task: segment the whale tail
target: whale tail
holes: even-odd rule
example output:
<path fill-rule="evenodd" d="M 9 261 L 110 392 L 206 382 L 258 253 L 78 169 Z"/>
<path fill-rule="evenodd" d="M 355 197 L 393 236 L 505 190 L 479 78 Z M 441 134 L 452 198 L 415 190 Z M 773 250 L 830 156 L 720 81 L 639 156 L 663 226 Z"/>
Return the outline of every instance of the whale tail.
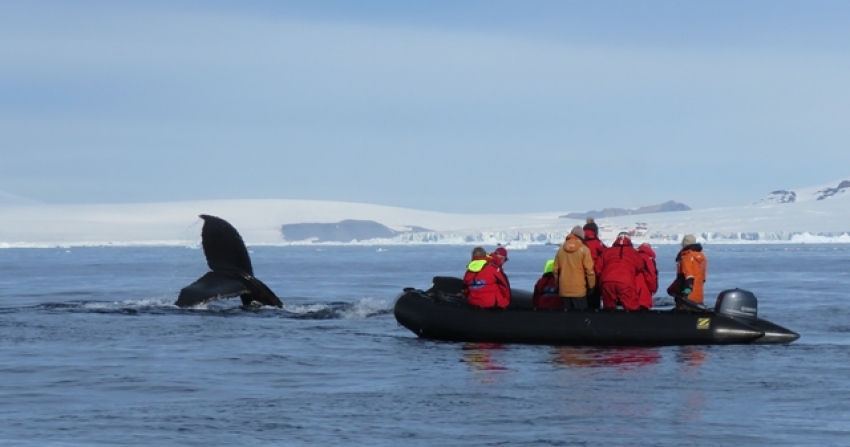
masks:
<path fill-rule="evenodd" d="M 181 290 L 175 303 L 178 307 L 188 307 L 214 300 L 231 298 L 237 296 L 241 298 L 243 305 L 250 305 L 255 302 L 262 305 L 282 307 L 282 303 L 270 288 L 254 276 L 250 258 L 243 240 L 235 228 L 223 219 L 208 215 L 199 215 L 204 221 L 202 232 L 202 246 L 210 271 L 194 282 Z"/>

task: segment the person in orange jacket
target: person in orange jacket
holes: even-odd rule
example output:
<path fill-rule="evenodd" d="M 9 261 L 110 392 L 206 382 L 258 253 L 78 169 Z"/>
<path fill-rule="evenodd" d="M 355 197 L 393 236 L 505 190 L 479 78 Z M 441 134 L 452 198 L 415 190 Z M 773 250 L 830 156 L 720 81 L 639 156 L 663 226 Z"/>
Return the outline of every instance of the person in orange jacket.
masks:
<path fill-rule="evenodd" d="M 595 286 L 597 280 L 590 251 L 584 243 L 582 238 L 584 233 L 582 227 L 575 225 L 556 255 L 553 270 L 554 277 L 558 278 L 559 294 L 563 301 L 564 309 L 587 309 L 587 297 Z"/>
<path fill-rule="evenodd" d="M 653 297 L 658 289 L 658 278 L 657 273 L 656 254 L 649 243 L 642 243 L 637 250 L 642 261 L 641 270 L 636 279 L 639 305 L 642 309 L 651 309 L 653 305 Z"/>
<path fill-rule="evenodd" d="M 463 279 L 464 285 L 464 294 L 469 305 L 485 308 L 506 308 L 510 302 L 510 289 L 504 276 L 482 247 L 475 247 L 472 252 L 472 258 L 468 265 Z"/>
<path fill-rule="evenodd" d="M 563 309 L 563 304 L 558 292 L 558 280 L 554 275 L 554 260 L 548 260 L 545 264 L 542 276 L 538 280 L 535 285 L 533 292 L 532 301 L 533 307 L 538 308 L 559 309 Z"/>
<path fill-rule="evenodd" d="M 677 275 L 672 284 L 668 287 L 667 291 L 670 296 L 677 297 L 681 297 L 698 304 L 702 305 L 704 301 L 704 282 L 706 281 L 707 269 L 707 259 L 703 253 L 701 244 L 697 243 L 695 235 L 689 234 L 682 239 L 682 247 L 676 257 L 677 269 Z M 682 307 L 678 302 L 676 307 Z"/>

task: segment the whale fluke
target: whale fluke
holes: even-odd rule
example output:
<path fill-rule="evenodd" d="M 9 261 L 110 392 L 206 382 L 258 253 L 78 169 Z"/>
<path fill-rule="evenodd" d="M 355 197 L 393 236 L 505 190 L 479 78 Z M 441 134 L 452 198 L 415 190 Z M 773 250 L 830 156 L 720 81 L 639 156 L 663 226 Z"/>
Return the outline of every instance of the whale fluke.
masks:
<path fill-rule="evenodd" d="M 210 271 L 193 283 L 181 290 L 174 305 L 181 307 L 193 306 L 209 301 L 239 296 L 245 306 L 255 302 L 269 306 L 282 307 L 282 301 L 262 282 L 253 276 L 252 264 L 246 247 L 243 240 L 235 228 L 223 219 L 208 215 L 199 215 L 205 221 L 201 232 L 203 249 Z"/>

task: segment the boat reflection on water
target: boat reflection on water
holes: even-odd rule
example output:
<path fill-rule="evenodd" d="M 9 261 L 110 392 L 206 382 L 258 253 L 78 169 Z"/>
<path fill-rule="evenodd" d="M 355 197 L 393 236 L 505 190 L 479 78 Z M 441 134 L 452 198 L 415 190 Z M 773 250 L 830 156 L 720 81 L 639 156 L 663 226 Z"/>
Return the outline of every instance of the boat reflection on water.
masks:
<path fill-rule="evenodd" d="M 502 344 L 496 343 L 465 343 L 462 347 L 463 352 L 461 361 L 469 365 L 473 371 L 485 372 L 502 371 L 507 370 L 506 367 L 498 363 L 494 357 L 494 353 L 502 350 L 506 347 Z"/>
<path fill-rule="evenodd" d="M 628 419 L 653 417 L 662 408 L 673 408 L 674 413 L 684 420 L 698 422 L 703 420 L 707 404 L 706 393 L 697 385 L 710 349 L 704 346 L 683 346 L 679 347 L 552 347 L 551 363 L 564 373 L 554 377 L 555 389 L 568 390 L 561 394 L 564 403 L 561 409 L 561 416 L 576 417 L 596 417 L 601 414 Z M 666 377 L 670 380 L 657 381 L 658 377 Z"/>
<path fill-rule="evenodd" d="M 493 357 L 494 351 L 502 350 L 506 347 L 502 344 L 496 343 L 465 343 L 462 348 L 463 352 L 462 361 L 468 364 L 477 370 L 506 370 L 507 368 L 498 364 Z"/>
<path fill-rule="evenodd" d="M 679 390 L 672 404 L 681 408 L 676 412 L 685 420 L 698 422 L 702 420 L 707 401 L 704 391 L 699 387 L 694 387 L 693 383 L 698 383 L 701 369 L 708 358 L 708 348 L 701 346 L 683 346 L 677 348 L 675 356 L 676 363 L 680 366 L 680 383 L 675 385 Z"/>
<path fill-rule="evenodd" d="M 658 348 L 627 347 L 607 348 L 557 347 L 555 351 L 555 357 L 553 361 L 556 365 L 560 365 L 577 368 L 609 367 L 613 366 L 623 369 L 632 369 L 657 363 L 662 359 Z"/>
<path fill-rule="evenodd" d="M 660 347 L 590 347 L 556 346 L 551 348 L 550 361 L 555 367 L 567 367 L 573 369 L 585 369 L 604 368 L 627 373 L 641 373 L 645 368 L 662 363 L 665 352 L 668 364 L 672 359 L 680 368 L 679 376 L 688 381 L 698 378 L 702 366 L 708 358 L 708 349 L 702 346 Z M 509 344 L 493 343 L 463 343 L 461 347 L 460 361 L 469 366 L 470 370 L 484 382 L 492 382 L 503 376 L 502 372 L 511 370 L 510 365 Z M 702 396 L 698 392 L 692 397 L 693 403 L 686 406 L 701 407 Z"/>
<path fill-rule="evenodd" d="M 586 347 L 555 347 L 553 363 L 564 366 L 582 368 L 607 367 L 615 366 L 621 369 L 631 369 L 659 363 L 662 359 L 661 351 L 666 348 L 652 347 L 622 347 L 608 348 Z M 708 355 L 704 346 L 683 346 L 676 348 L 675 362 L 683 366 L 686 374 L 697 374 L 699 368 L 706 360 Z"/>
<path fill-rule="evenodd" d="M 685 373 L 692 374 L 696 374 L 701 366 L 704 364 L 708 356 L 705 348 L 700 346 L 683 346 L 678 348 L 676 355 L 676 362 L 684 367 Z"/>

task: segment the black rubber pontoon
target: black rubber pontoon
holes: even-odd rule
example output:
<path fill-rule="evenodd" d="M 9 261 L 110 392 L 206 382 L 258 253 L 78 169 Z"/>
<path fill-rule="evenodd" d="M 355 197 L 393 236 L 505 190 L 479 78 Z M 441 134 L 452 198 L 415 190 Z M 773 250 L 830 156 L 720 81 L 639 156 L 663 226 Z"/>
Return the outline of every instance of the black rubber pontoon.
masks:
<path fill-rule="evenodd" d="M 436 277 L 432 288 L 426 291 L 409 288 L 399 295 L 394 306 L 394 314 L 400 324 L 421 338 L 460 342 L 486 342 L 566 345 L 645 345 L 649 346 L 672 345 L 737 344 L 764 343 L 789 343 L 799 338 L 799 334 L 765 320 L 754 317 L 741 318 L 710 310 L 654 310 L 637 312 L 596 310 L 570 311 L 531 308 L 529 292 L 512 289 L 512 305 L 507 309 L 482 309 L 470 306 L 457 297 L 459 278 Z M 721 297 L 738 292 L 752 293 L 738 289 L 721 293 Z"/>

